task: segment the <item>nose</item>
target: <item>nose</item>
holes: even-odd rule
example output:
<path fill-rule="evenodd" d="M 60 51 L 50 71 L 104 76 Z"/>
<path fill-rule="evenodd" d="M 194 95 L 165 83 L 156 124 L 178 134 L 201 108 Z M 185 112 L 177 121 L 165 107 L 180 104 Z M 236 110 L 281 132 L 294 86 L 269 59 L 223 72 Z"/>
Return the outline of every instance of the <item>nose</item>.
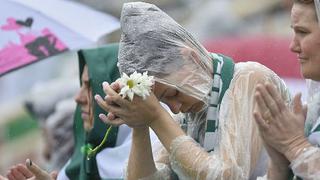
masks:
<path fill-rule="evenodd" d="M 180 111 L 180 109 L 182 105 L 181 103 L 177 101 L 171 100 L 172 101 L 167 101 L 166 103 L 170 109 L 174 114 L 178 114 Z"/>
<path fill-rule="evenodd" d="M 289 48 L 292 52 L 296 53 L 300 53 L 301 49 L 300 48 L 298 38 L 297 40 L 296 36 L 294 36 L 290 43 Z"/>
<path fill-rule="evenodd" d="M 80 104 L 85 104 L 87 100 L 85 90 L 85 88 L 81 87 L 81 88 L 75 96 L 74 98 L 77 103 Z"/>

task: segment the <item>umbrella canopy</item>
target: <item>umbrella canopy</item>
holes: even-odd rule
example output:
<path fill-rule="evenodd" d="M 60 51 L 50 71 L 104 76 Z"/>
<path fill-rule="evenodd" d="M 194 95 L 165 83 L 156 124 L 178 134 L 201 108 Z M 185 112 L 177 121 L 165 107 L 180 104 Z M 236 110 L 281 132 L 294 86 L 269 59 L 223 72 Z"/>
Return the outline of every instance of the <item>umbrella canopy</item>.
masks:
<path fill-rule="evenodd" d="M 119 28 L 120 25 L 118 20 L 108 15 L 94 10 L 82 5 L 73 2 L 61 0 L 48 0 L 44 1 L 38 0 L 1 0 L 0 5 L 0 76 L 15 69 L 22 67 L 26 65 L 69 50 L 82 48 L 94 45 L 103 36 Z"/>

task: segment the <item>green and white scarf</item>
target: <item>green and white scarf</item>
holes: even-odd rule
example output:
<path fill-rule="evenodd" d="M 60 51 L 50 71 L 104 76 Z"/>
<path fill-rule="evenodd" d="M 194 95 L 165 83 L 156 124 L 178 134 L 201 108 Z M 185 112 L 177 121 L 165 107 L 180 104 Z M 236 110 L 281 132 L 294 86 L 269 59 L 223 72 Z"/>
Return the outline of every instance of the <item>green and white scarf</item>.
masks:
<path fill-rule="evenodd" d="M 208 152 L 213 151 L 215 146 L 217 146 L 219 141 L 218 137 L 219 115 L 219 111 L 221 102 L 226 90 L 229 88 L 229 85 L 233 77 L 234 65 L 233 61 L 229 58 L 220 54 L 211 53 L 213 60 L 214 71 L 213 78 L 213 84 L 211 92 L 210 91 L 209 105 L 206 120 L 207 118 L 206 125 L 206 130 L 204 140 L 204 147 Z"/>

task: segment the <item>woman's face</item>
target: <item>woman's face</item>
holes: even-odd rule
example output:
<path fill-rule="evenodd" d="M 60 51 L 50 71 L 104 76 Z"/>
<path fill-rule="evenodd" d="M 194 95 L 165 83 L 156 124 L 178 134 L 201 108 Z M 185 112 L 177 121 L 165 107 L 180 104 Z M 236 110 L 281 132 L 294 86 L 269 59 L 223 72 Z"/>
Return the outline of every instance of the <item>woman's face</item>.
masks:
<path fill-rule="evenodd" d="M 301 68 L 302 75 L 307 79 L 320 80 L 320 27 L 317 20 L 315 11 L 314 6 L 310 5 L 294 4 L 292 8 L 291 15 L 291 21 L 292 27 L 294 31 L 294 35 L 292 40 L 290 44 L 290 51 L 297 53 Z"/>
<path fill-rule="evenodd" d="M 83 120 L 85 129 L 88 130 L 92 128 L 93 124 L 93 115 L 92 102 L 93 98 L 92 97 L 92 93 L 89 82 L 88 70 L 87 65 L 85 65 L 83 71 L 81 79 L 82 79 L 82 85 L 79 91 L 76 95 L 75 97 L 75 101 L 80 105 L 81 109 L 81 116 Z"/>
<path fill-rule="evenodd" d="M 172 112 L 176 114 L 180 112 L 184 113 L 189 112 L 196 113 L 194 112 L 198 112 L 203 109 L 204 104 L 203 102 L 191 96 L 189 96 L 180 92 L 175 88 L 158 82 L 155 82 L 154 91 L 154 93 L 158 99 L 160 101 L 164 103 L 169 107 Z"/>

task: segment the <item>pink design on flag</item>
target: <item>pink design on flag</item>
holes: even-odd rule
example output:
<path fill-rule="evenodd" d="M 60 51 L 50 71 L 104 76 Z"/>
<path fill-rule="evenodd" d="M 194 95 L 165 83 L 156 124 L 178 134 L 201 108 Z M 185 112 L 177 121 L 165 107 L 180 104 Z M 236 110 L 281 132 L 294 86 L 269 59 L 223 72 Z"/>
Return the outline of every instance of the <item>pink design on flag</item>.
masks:
<path fill-rule="evenodd" d="M 44 28 L 39 31 L 33 31 L 28 27 L 27 32 L 21 32 L 25 28 L 16 22 L 19 22 L 11 17 L 7 19 L 7 23 L 0 28 L 5 31 L 12 31 L 16 33 L 18 37 L 19 43 L 10 41 L 0 49 L 0 74 L 3 74 L 17 68 L 45 58 L 51 56 L 61 53 L 69 49 L 55 34 L 51 32 L 49 28 Z M 29 22 L 20 21 L 21 24 L 28 26 L 32 26 L 33 19 L 28 18 Z"/>
<path fill-rule="evenodd" d="M 21 25 L 17 24 L 15 19 L 11 17 L 7 19 L 7 22 L 8 24 L 1 26 L 1 29 L 7 31 L 13 30 L 17 30 L 21 28 Z"/>

